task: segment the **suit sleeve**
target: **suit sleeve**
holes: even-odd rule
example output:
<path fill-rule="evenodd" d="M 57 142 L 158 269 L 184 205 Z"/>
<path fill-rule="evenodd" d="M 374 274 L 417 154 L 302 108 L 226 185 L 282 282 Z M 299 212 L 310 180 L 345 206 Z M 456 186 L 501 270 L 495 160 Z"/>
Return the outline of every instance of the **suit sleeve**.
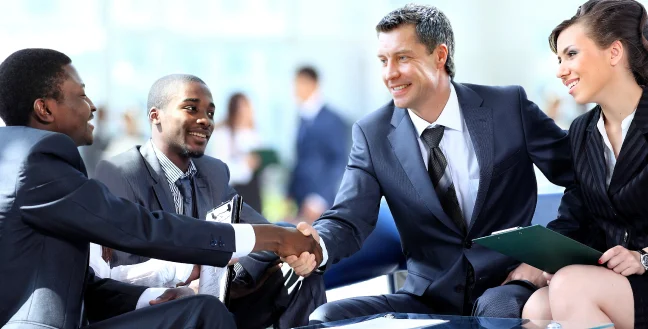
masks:
<path fill-rule="evenodd" d="M 221 267 L 227 264 L 235 248 L 234 229 L 230 224 L 216 223 L 196 220 L 185 216 L 162 212 L 151 212 L 143 207 L 112 195 L 102 183 L 88 178 L 80 170 L 82 163 L 76 147 L 70 139 L 61 135 L 50 135 L 35 144 L 29 152 L 29 156 L 23 165 L 17 187 L 17 196 L 23 220 L 26 224 L 43 233 L 65 239 L 92 242 L 112 248 L 149 257 L 187 263 L 212 265 Z"/>
<path fill-rule="evenodd" d="M 559 186 L 568 187 L 574 183 L 574 179 L 569 140 L 566 132 L 558 127 L 551 118 L 550 118 L 528 99 L 523 88 L 519 87 L 519 98 L 522 122 L 528 154 L 533 162 L 551 182 Z"/>
<path fill-rule="evenodd" d="M 358 251 L 367 237 L 373 230 L 376 225 L 382 192 L 376 177 L 366 137 L 361 127 L 356 122 L 352 129 L 352 137 L 353 143 L 346 169 L 338 192 L 333 207 L 327 211 L 315 222 L 314 226 L 325 243 L 328 254 L 327 266 L 334 264 Z"/>
<path fill-rule="evenodd" d="M 136 307 L 137 302 L 142 293 L 148 288 L 146 287 L 133 285 L 109 279 L 103 279 L 96 277 L 92 268 L 88 268 L 88 272 L 86 276 L 86 285 L 84 299 L 87 318 L 91 323 L 107 319 L 128 312 L 133 311 Z"/>

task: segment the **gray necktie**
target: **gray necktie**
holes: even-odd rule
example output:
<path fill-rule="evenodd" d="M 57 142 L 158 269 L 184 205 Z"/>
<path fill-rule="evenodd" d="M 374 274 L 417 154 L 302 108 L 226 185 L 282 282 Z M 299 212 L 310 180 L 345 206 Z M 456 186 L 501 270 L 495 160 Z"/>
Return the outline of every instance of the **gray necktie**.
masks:
<path fill-rule="evenodd" d="M 183 214 L 187 216 L 193 216 L 193 199 L 191 179 L 190 177 L 184 177 L 177 180 L 174 184 L 178 187 L 183 199 Z"/>
<path fill-rule="evenodd" d="M 442 151 L 439 147 L 440 142 L 443 136 L 445 127 L 440 125 L 433 128 L 429 128 L 424 131 L 421 136 L 429 150 L 428 173 L 444 211 L 465 234 L 467 230 L 463 217 L 450 172 L 447 165 L 447 161 Z"/>

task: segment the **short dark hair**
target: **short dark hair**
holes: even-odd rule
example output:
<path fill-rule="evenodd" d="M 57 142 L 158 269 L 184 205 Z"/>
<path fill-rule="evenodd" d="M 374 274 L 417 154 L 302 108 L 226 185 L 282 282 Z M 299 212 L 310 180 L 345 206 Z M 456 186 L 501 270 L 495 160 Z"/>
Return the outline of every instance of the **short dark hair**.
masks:
<path fill-rule="evenodd" d="M 34 48 L 16 51 L 4 60 L 0 65 L 0 116 L 7 126 L 28 126 L 35 100 L 39 98 L 52 98 L 58 101 L 62 101 L 61 85 L 67 77 L 64 66 L 71 63 L 71 59 L 66 55 L 55 50 Z"/>
<path fill-rule="evenodd" d="M 380 20 L 376 27 L 378 33 L 391 31 L 401 26 L 408 24 L 414 25 L 417 37 L 420 43 L 424 44 L 430 54 L 441 44 L 446 44 L 448 50 L 448 54 L 445 66 L 445 70 L 452 79 L 455 75 L 454 56 L 455 47 L 453 31 L 449 20 L 444 13 L 435 7 L 427 5 L 408 4 L 403 7 L 392 11 Z"/>
<path fill-rule="evenodd" d="M 167 106 L 173 96 L 177 91 L 178 85 L 187 83 L 196 82 L 205 85 L 207 84 L 201 79 L 193 75 L 185 74 L 172 74 L 163 77 L 154 82 L 149 92 L 147 104 L 147 112 L 154 107 L 161 109 Z"/>
<path fill-rule="evenodd" d="M 552 51 L 558 54 L 557 41 L 560 34 L 569 27 L 576 24 L 583 24 L 587 34 L 600 48 L 607 48 L 614 42 L 618 40 L 622 43 L 625 51 L 628 55 L 628 63 L 631 71 L 637 83 L 645 86 L 648 82 L 648 41 L 645 36 L 648 30 L 647 23 L 647 12 L 643 5 L 633 0 L 590 0 L 579 7 L 575 15 L 571 18 L 562 22 L 554 28 L 549 37 L 549 44 Z"/>
<path fill-rule="evenodd" d="M 319 75 L 317 71 L 314 67 L 310 66 L 301 66 L 297 71 L 297 76 L 305 76 L 317 83 L 319 78 Z"/>

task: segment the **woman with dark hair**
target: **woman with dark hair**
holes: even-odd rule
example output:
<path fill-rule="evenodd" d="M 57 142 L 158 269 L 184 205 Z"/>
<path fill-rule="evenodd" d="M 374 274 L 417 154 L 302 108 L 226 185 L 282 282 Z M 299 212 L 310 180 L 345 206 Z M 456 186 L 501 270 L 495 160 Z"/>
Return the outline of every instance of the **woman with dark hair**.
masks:
<path fill-rule="evenodd" d="M 249 98 L 242 93 L 235 93 L 228 99 L 227 116 L 223 121 L 215 126 L 211 140 L 205 153 L 221 160 L 228 165 L 230 172 L 230 183 L 243 197 L 246 203 L 256 210 L 262 212 L 258 178 L 255 173 L 260 164 L 259 156 L 252 151 L 258 149 L 260 142 L 254 126 L 254 112 Z"/>
<path fill-rule="evenodd" d="M 547 226 L 552 229 L 604 252 L 599 261 L 600 266 L 573 265 L 561 269 L 554 275 L 545 274 L 550 286 L 536 291 L 524 308 L 523 317 L 533 319 L 553 319 L 567 321 L 613 322 L 617 328 L 648 328 L 648 275 L 644 274 L 648 268 L 648 212 L 648 112 L 648 69 L 647 12 L 641 4 L 633 0 L 590 0 L 581 6 L 574 17 L 561 23 L 554 29 L 549 38 L 551 49 L 558 55 L 559 67 L 557 75 L 579 104 L 596 103 L 596 107 L 576 119 L 569 128 L 575 175 L 574 193 L 563 198 L 557 219 Z"/>

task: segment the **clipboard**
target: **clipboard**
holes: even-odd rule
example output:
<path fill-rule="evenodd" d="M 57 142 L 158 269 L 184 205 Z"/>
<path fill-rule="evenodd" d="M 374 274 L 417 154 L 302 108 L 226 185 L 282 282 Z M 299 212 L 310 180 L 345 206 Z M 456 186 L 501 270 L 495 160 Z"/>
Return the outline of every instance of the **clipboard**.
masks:
<path fill-rule="evenodd" d="M 602 256 L 601 252 L 570 238 L 539 225 L 521 228 L 517 227 L 497 232 L 485 237 L 474 239 L 473 242 L 523 262 L 549 273 L 555 273 L 561 268 L 570 265 L 580 264 L 585 265 L 598 265 L 598 259 Z"/>
<path fill-rule="evenodd" d="M 230 285 L 234 278 L 235 273 L 233 264 L 223 268 L 219 268 L 208 266 L 204 266 L 205 272 L 201 269 L 201 283 L 199 287 L 199 293 L 209 294 L 217 297 L 228 309 L 230 305 Z M 224 223 L 240 223 L 240 215 L 242 211 L 243 202 L 241 196 L 237 194 L 230 200 L 223 203 L 209 211 L 206 216 L 206 220 Z M 207 280 L 215 279 L 217 282 L 206 283 L 203 290 L 203 278 Z M 219 273 L 219 269 L 225 270 L 223 273 Z M 204 273 L 206 277 L 203 277 Z"/>

